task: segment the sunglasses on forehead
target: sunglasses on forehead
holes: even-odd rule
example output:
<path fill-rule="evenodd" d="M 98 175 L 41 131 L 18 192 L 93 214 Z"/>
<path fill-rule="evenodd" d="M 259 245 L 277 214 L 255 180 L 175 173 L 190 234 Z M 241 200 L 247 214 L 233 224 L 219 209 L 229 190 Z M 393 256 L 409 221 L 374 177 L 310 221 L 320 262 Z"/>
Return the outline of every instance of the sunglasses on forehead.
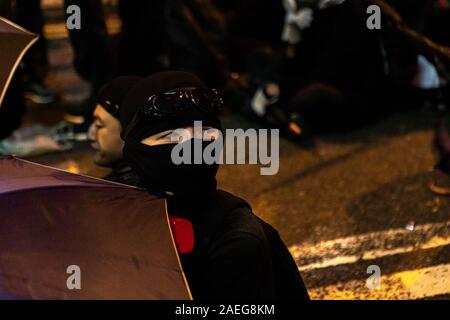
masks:
<path fill-rule="evenodd" d="M 221 110 L 223 106 L 223 100 L 217 90 L 211 89 L 192 87 L 174 89 L 163 93 L 150 96 L 145 103 L 136 114 L 126 131 L 125 136 L 134 128 L 139 121 L 152 121 L 170 117 L 190 108 L 194 108 L 205 114 L 214 114 Z"/>

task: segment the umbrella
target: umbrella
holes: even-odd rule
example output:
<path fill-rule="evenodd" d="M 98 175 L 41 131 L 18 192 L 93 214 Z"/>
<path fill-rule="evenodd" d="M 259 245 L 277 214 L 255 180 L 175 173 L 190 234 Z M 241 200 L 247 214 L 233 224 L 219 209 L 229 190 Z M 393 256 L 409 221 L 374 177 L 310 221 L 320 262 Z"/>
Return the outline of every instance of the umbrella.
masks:
<path fill-rule="evenodd" d="M 27 51 L 37 40 L 38 36 L 28 31 L 4 18 L 0 17 L 0 96 L 0 107 L 8 86 L 17 67 L 22 58 Z"/>
<path fill-rule="evenodd" d="M 13 157 L 2 157 L 0 161 L 0 298 L 13 299 L 179 299 L 192 299 L 176 250 L 169 225 L 165 201 L 151 196 L 143 190 L 98 179 L 73 174 L 56 169 L 39 165 Z M 75 282 L 78 286 L 73 288 Z"/>

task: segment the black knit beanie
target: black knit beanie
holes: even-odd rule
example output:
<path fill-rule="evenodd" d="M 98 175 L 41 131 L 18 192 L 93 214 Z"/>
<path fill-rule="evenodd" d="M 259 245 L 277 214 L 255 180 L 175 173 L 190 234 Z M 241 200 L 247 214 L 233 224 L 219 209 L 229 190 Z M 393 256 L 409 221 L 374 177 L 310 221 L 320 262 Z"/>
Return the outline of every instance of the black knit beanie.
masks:
<path fill-rule="evenodd" d="M 100 90 L 97 96 L 96 103 L 100 105 L 109 113 L 116 118 L 119 118 L 119 110 L 121 109 L 123 101 L 126 95 L 131 88 L 136 85 L 139 81 L 143 79 L 142 77 L 134 76 L 123 76 L 114 79 L 103 86 Z"/>

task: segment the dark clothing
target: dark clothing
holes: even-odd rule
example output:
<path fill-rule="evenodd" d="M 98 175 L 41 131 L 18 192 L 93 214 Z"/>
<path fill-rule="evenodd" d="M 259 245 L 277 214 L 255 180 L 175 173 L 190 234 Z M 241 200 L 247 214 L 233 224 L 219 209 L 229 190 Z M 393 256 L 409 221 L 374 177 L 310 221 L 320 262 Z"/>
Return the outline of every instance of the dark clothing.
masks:
<path fill-rule="evenodd" d="M 112 172 L 104 178 L 106 180 L 132 186 L 139 186 L 139 178 L 135 172 L 132 169 L 125 161 L 121 161 L 112 168 Z"/>
<path fill-rule="evenodd" d="M 450 46 L 450 7 L 446 8 L 448 9 L 438 11 L 434 13 L 431 17 L 426 29 L 427 29 L 426 35 L 434 41 L 438 43 L 446 46 Z"/>
<path fill-rule="evenodd" d="M 252 44 L 256 44 L 282 46 L 281 37 L 285 14 L 282 1 L 264 0 L 249 0 L 245 1 L 235 0 L 216 0 L 217 6 L 224 15 L 227 21 L 228 31 L 230 35 L 231 41 L 241 49 L 247 48 L 250 49 Z"/>
<path fill-rule="evenodd" d="M 220 87 L 223 83 L 227 75 L 227 63 L 226 59 L 228 43 L 223 18 L 211 0 L 167 0 L 166 12 L 167 36 L 167 46 L 171 69 L 186 71 L 191 72 L 199 76 L 209 87 Z"/>
<path fill-rule="evenodd" d="M 246 202 L 230 194 L 216 189 L 217 163 L 209 163 L 194 164 L 191 157 L 203 154 L 212 142 L 194 138 L 178 144 L 150 146 L 140 143 L 146 137 L 165 130 L 192 126 L 194 121 L 203 121 L 203 126 L 220 127 L 220 122 L 215 113 L 200 112 L 195 106 L 188 106 L 185 110 L 157 119 L 148 119 L 138 108 L 145 104 L 149 96 L 170 90 L 186 87 L 203 87 L 202 81 L 193 75 L 182 72 L 166 72 L 149 76 L 129 92 L 120 111 L 120 119 L 125 132 L 124 157 L 139 176 L 144 186 L 152 192 L 167 198 L 169 215 L 191 221 L 194 233 L 194 249 L 188 254 L 180 255 L 194 299 L 265 299 L 307 297 L 306 291 L 292 257 L 288 254 L 280 255 L 279 253 L 287 250 L 272 228 L 260 222 Z M 175 164 L 172 157 L 172 151 L 181 146 L 191 162 Z M 285 273 L 289 280 L 283 281 Z"/>
<path fill-rule="evenodd" d="M 43 35 L 44 18 L 42 13 L 40 0 L 15 0 L 16 11 L 15 22 L 27 30 L 40 35 L 39 39 L 36 42 L 30 49 L 25 56 L 23 60 L 24 68 L 25 80 L 29 82 L 34 82 L 43 83 L 48 72 L 49 66 L 46 40 Z"/>
<path fill-rule="evenodd" d="M 227 33 L 229 45 L 228 54 L 230 69 L 239 73 L 249 71 L 253 73 L 260 73 L 259 69 L 266 69 L 271 67 L 269 61 L 254 61 L 260 51 L 272 53 L 277 50 L 284 47 L 281 38 L 285 15 L 282 1 L 264 0 L 248 0 L 244 1 L 236 0 L 216 0 L 215 2 L 225 18 L 227 27 Z M 253 70 L 249 70 L 249 64 L 256 66 Z"/>
<path fill-rule="evenodd" d="M 0 108 L 0 140 L 1 140 L 7 137 L 15 130 L 20 127 L 22 117 L 26 110 L 23 97 L 23 78 L 22 73 L 19 68 L 16 72 L 12 79 L 9 87 L 6 92 L 4 99 Z"/>
<path fill-rule="evenodd" d="M 209 164 L 204 163 L 198 164 L 194 164 L 196 150 L 199 146 L 203 155 L 205 150 L 212 142 L 196 139 L 190 139 L 179 144 L 166 144 L 151 146 L 146 145 L 140 142 L 135 142 L 134 137 L 125 140 L 125 145 L 123 149 L 123 153 L 127 161 L 139 176 L 144 186 L 149 190 L 156 192 L 167 192 L 195 198 L 216 189 L 217 183 L 215 178 L 218 168 L 218 163 Z M 190 154 L 190 163 L 176 163 L 171 158 L 174 150 L 174 146 L 181 147 L 182 151 Z"/>
<path fill-rule="evenodd" d="M 263 220 L 259 218 L 258 219 L 264 230 L 265 235 L 268 241 L 271 254 L 272 268 L 275 290 L 275 299 L 282 300 L 309 300 L 309 296 L 306 287 L 300 274 L 297 265 L 288 249 L 282 240 L 277 230 Z"/>
<path fill-rule="evenodd" d="M 109 113 L 114 117 L 119 120 L 120 109 L 122 106 L 123 101 L 128 92 L 143 78 L 135 76 L 124 76 L 122 77 L 118 77 L 104 85 L 97 94 L 96 105 L 99 104 Z"/>
<path fill-rule="evenodd" d="M 392 5 L 395 9 L 401 16 L 407 24 L 408 26 L 421 33 L 425 31 L 429 18 L 433 11 L 433 9 L 437 4 L 439 0 L 385 0 L 388 4 Z"/>
<path fill-rule="evenodd" d="M 288 109 L 300 115 L 308 128 L 312 131 L 347 129 L 373 119 L 375 115 L 382 114 L 384 104 L 379 101 L 383 93 L 386 76 L 383 62 L 382 49 L 378 34 L 366 28 L 367 13 L 363 2 L 358 0 L 348 0 L 341 4 L 321 10 L 315 10 L 314 19 L 310 27 L 303 31 L 301 41 L 296 47 L 296 53 L 294 58 L 287 61 L 282 79 L 281 86 L 287 100 Z"/>
<path fill-rule="evenodd" d="M 122 23 L 122 27 L 118 47 L 118 67 L 117 75 L 138 75 L 145 76 L 165 69 L 163 58 L 165 54 L 165 23 L 164 16 L 166 0 L 154 0 L 150 1 L 130 0 L 119 0 L 118 5 L 118 10 Z"/>
<path fill-rule="evenodd" d="M 196 201 L 189 200 L 185 202 L 172 198 L 168 199 L 169 213 L 190 220 L 193 225 L 195 237 L 195 247 L 192 253 L 181 256 L 182 265 L 192 292 L 194 299 L 212 300 L 219 299 L 309 299 L 306 289 L 294 261 L 286 248 L 279 238 L 278 233 L 269 225 L 258 218 L 253 214 L 249 205 L 243 200 L 219 189 L 211 197 Z"/>
<path fill-rule="evenodd" d="M 71 5 L 79 5 L 81 12 L 81 29 L 68 30 L 74 53 L 74 67 L 80 76 L 92 84 L 92 92 L 96 92 L 113 76 L 113 66 L 103 8 L 100 0 L 80 0 L 76 1 L 70 0 L 64 0 L 64 7 L 65 11 Z M 87 115 L 93 110 L 86 110 Z"/>
<path fill-rule="evenodd" d="M 321 10 L 316 10 L 311 27 L 305 30 L 302 35 L 303 39 L 297 46 L 296 57 L 287 65 L 286 72 L 289 76 L 285 81 L 293 83 L 295 92 L 300 87 L 305 87 L 311 83 L 318 82 L 332 86 L 344 91 L 358 92 L 362 94 L 370 92 L 379 87 L 384 76 L 383 69 L 383 62 L 380 44 L 376 34 L 366 28 L 366 8 L 360 0 L 348 0 L 340 5 Z"/>

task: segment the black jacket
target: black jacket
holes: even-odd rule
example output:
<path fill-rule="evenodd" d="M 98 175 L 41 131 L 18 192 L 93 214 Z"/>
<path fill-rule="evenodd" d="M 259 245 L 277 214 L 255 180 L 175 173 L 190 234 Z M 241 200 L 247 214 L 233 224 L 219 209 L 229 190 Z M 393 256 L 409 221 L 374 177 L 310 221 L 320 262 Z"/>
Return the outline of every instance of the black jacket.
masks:
<path fill-rule="evenodd" d="M 168 199 L 169 213 L 184 217 L 192 221 L 195 237 L 195 246 L 192 253 L 185 255 L 181 255 L 181 261 L 194 299 L 212 300 L 221 299 L 251 300 L 270 299 L 309 299 L 306 289 L 292 257 L 274 229 L 253 214 L 250 207 L 245 201 L 226 192 L 219 190 L 207 202 L 203 201 L 203 205 L 191 204 L 185 205 L 173 199 Z"/>
<path fill-rule="evenodd" d="M 139 178 L 138 176 L 134 171 L 128 164 L 126 161 L 121 161 L 112 168 L 112 172 L 108 175 L 103 178 L 104 179 L 110 181 L 128 185 L 132 186 L 136 186 L 138 187 L 140 186 L 139 182 Z"/>

